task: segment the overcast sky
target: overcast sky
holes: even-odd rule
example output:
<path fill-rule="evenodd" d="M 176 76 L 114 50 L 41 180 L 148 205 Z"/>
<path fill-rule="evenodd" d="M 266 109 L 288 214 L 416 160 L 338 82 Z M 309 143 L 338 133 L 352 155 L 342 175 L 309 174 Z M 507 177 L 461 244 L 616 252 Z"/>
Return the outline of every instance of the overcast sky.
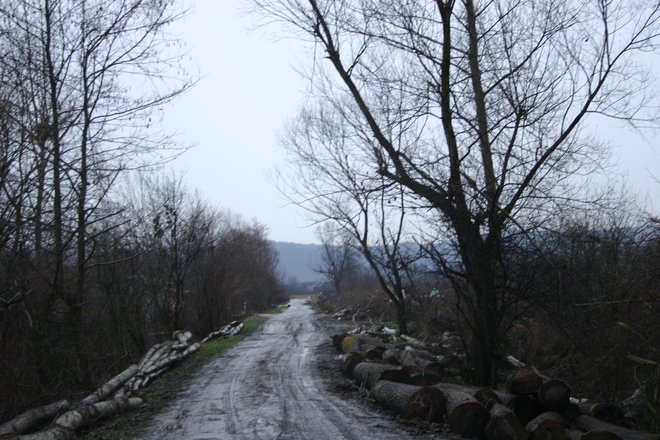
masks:
<path fill-rule="evenodd" d="M 275 138 L 285 122 L 294 115 L 304 98 L 305 84 L 294 69 L 296 54 L 300 52 L 294 41 L 284 41 L 265 36 L 266 32 L 250 30 L 255 25 L 239 13 L 238 6 L 246 4 L 246 0 L 202 0 L 194 2 L 191 15 L 172 29 L 184 42 L 191 59 L 187 57 L 188 72 L 202 76 L 200 82 L 189 92 L 168 106 L 165 116 L 165 129 L 179 132 L 179 141 L 195 145 L 172 165 L 183 173 L 190 187 L 198 188 L 203 198 L 222 208 L 228 208 L 248 221 L 255 219 L 268 226 L 270 239 L 306 243 L 316 242 L 314 227 L 308 227 L 300 208 L 288 206 L 286 201 L 270 183 L 275 167 L 283 165 L 283 154 Z"/>
<path fill-rule="evenodd" d="M 227 208 L 247 220 L 256 219 L 269 227 L 269 238 L 274 240 L 307 243 L 316 242 L 314 227 L 306 227 L 303 210 L 287 203 L 270 182 L 275 167 L 284 165 L 283 153 L 275 137 L 288 119 L 293 117 L 305 97 L 305 82 L 295 70 L 297 64 L 304 62 L 304 54 L 299 42 L 288 40 L 278 40 L 265 36 L 265 31 L 254 31 L 254 21 L 239 13 L 239 6 L 245 6 L 248 0 L 196 0 L 189 16 L 171 30 L 183 40 L 190 56 L 187 62 L 189 72 L 202 76 L 198 86 L 166 108 L 165 121 L 166 129 L 179 132 L 181 142 L 195 146 L 173 164 L 174 168 L 183 172 L 189 185 L 199 190 L 203 198 L 220 207 Z M 652 132 L 641 138 L 608 121 L 595 128 L 605 134 L 615 148 L 614 157 L 620 164 L 619 173 L 626 175 L 634 189 L 657 209 L 660 205 L 660 183 L 653 182 L 652 175 L 660 176 L 660 149 Z"/>

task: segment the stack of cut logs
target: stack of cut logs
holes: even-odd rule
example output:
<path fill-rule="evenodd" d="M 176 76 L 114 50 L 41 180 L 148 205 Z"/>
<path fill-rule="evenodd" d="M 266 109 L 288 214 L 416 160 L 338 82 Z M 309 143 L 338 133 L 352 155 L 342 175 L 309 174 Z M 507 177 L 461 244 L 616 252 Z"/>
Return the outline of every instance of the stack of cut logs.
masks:
<path fill-rule="evenodd" d="M 138 391 L 145 388 L 155 379 L 176 363 L 198 351 L 201 343 L 191 343 L 192 334 L 188 332 L 175 331 L 173 340 L 158 343 L 149 348 L 137 365 L 132 365 L 108 381 L 91 394 L 82 399 L 78 404 L 73 406 L 65 399 L 26 412 L 5 423 L 0 425 L 0 438 L 18 438 L 26 440 L 50 440 L 71 439 L 75 437 L 75 432 L 86 426 L 90 426 L 100 419 L 111 416 L 121 411 L 139 408 L 143 403 L 142 399 L 134 396 Z M 202 343 L 211 339 L 236 335 L 242 330 L 244 324 L 235 321 L 202 339 Z M 54 419 L 53 423 L 43 431 L 25 435 L 36 430 Z"/>
<path fill-rule="evenodd" d="M 501 390 L 448 383 L 446 371 L 454 356 L 435 356 L 423 349 L 420 342 L 410 338 L 368 332 L 336 335 L 332 337 L 334 346 L 343 353 L 341 357 L 343 372 L 369 391 L 371 396 L 379 403 L 406 416 L 421 418 L 433 422 L 447 422 L 450 430 L 466 438 L 485 438 L 489 440 L 658 440 L 660 436 L 631 430 L 600 419 L 609 412 L 588 404 L 579 405 L 571 396 L 571 390 L 565 382 L 543 376 L 534 367 L 520 366 L 509 375 L 505 390 Z"/>

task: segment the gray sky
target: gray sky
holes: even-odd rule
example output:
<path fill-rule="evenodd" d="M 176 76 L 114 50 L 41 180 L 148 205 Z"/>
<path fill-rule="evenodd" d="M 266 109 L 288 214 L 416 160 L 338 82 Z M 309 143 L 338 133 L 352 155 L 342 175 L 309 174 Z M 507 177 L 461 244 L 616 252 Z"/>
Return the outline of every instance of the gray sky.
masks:
<path fill-rule="evenodd" d="M 178 131 L 181 142 L 196 145 L 173 164 L 174 168 L 183 172 L 186 180 L 190 186 L 199 190 L 203 198 L 220 207 L 227 208 L 248 220 L 255 219 L 268 226 L 270 239 L 305 243 L 316 242 L 314 227 L 308 227 L 300 208 L 288 206 L 286 201 L 270 183 L 275 167 L 283 165 L 284 157 L 276 139 L 286 120 L 293 116 L 304 98 L 305 84 L 294 70 L 296 49 L 295 42 L 264 37 L 265 31 L 250 31 L 251 22 L 239 14 L 237 5 L 246 4 L 246 0 L 196 0 L 191 15 L 171 30 L 183 40 L 192 60 L 187 62 L 189 72 L 194 74 L 198 69 L 202 79 L 192 90 L 165 109 L 165 129 Z"/>
<path fill-rule="evenodd" d="M 270 182 L 275 167 L 284 165 L 284 155 L 275 137 L 288 119 L 294 116 L 305 95 L 306 83 L 295 70 L 296 64 L 305 62 L 302 46 L 295 41 L 267 38 L 264 31 L 249 31 L 254 24 L 249 17 L 241 16 L 237 7 L 247 4 L 247 0 L 196 0 L 190 16 L 171 30 L 183 40 L 191 58 L 187 61 L 189 73 L 203 76 L 198 86 L 166 108 L 165 129 L 179 132 L 181 142 L 196 145 L 173 164 L 175 169 L 183 172 L 189 185 L 199 190 L 203 198 L 220 207 L 227 208 L 248 220 L 255 219 L 268 226 L 270 239 L 306 243 L 317 242 L 313 227 L 306 227 L 303 210 L 287 203 Z M 618 172 L 626 177 L 635 191 L 658 211 L 660 207 L 660 185 L 651 178 L 652 173 L 660 179 L 660 149 L 654 132 L 641 137 L 608 121 L 596 124 L 595 129 L 600 133 L 605 133 L 614 148 L 614 160 L 619 163 Z"/>

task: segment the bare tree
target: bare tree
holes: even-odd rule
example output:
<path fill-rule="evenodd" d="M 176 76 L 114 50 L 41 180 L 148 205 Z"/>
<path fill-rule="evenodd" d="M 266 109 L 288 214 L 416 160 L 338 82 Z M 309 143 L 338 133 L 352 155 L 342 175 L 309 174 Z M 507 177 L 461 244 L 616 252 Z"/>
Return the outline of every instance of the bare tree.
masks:
<path fill-rule="evenodd" d="M 323 244 L 323 272 L 334 284 L 338 292 L 346 271 L 347 261 L 354 248 L 362 255 L 375 277 L 381 290 L 393 305 L 396 312 L 400 331 L 407 334 L 407 302 L 406 290 L 412 291 L 414 280 L 413 268 L 415 261 L 419 259 L 421 248 L 412 241 L 407 209 L 408 199 L 405 189 L 401 184 L 389 181 L 362 168 L 362 164 L 349 155 L 369 141 L 363 135 L 343 126 L 339 117 L 323 108 L 305 109 L 297 124 L 291 124 L 285 143 L 287 150 L 296 166 L 288 176 L 287 183 L 291 188 L 285 192 L 290 195 L 293 202 L 306 208 L 315 221 L 325 222 L 320 238 Z"/>
<path fill-rule="evenodd" d="M 335 293 L 340 294 L 343 290 L 348 279 L 355 271 L 356 258 L 354 245 L 350 236 L 338 231 L 329 223 L 324 223 L 317 231 L 317 237 L 320 239 L 322 247 L 321 260 L 316 270 L 320 274 L 324 276 L 326 280 L 332 284 Z"/>
<path fill-rule="evenodd" d="M 2 181 L 4 192 L 11 195 L 12 206 L 20 208 L 15 213 L 14 243 L 22 245 L 11 249 L 11 260 L 23 262 L 23 271 L 15 279 L 31 280 L 24 292 L 32 292 L 32 303 L 26 310 L 32 334 L 48 333 L 56 306 L 65 311 L 68 331 L 64 339 L 72 341 L 75 355 L 67 358 L 67 371 L 79 384 L 89 381 L 86 353 L 90 351 L 85 336 L 85 327 L 91 324 L 84 310 L 89 306 L 87 278 L 100 236 L 116 227 L 115 223 L 104 221 L 116 215 L 118 211 L 107 211 L 104 202 L 119 175 L 129 167 L 160 160 L 148 155 L 158 151 L 164 154 L 171 141 L 149 129 L 150 121 L 160 107 L 189 88 L 189 81 L 163 80 L 163 75 L 173 64 L 162 49 L 168 41 L 163 29 L 182 15 L 172 3 L 136 0 L 118 2 L 102 0 L 22 0 L 1 4 L 0 9 L 0 44 L 3 50 L 1 94 L 15 130 L 11 139 L 18 154 L 12 164 L 13 181 Z M 41 337 L 34 337 L 34 345 L 43 345 L 44 352 L 53 351 Z M 140 82 L 140 92 L 131 91 Z"/>
<path fill-rule="evenodd" d="M 463 316 L 471 331 L 470 356 L 480 382 L 492 382 L 495 374 L 494 358 L 520 304 L 507 269 L 507 237 L 530 231 L 541 213 L 551 214 L 554 203 L 578 198 L 572 187 L 575 177 L 599 167 L 598 142 L 582 128 L 590 118 L 605 116 L 631 122 L 652 122 L 648 114 L 654 95 L 643 72 L 634 61 L 634 54 L 655 49 L 660 5 L 654 1 L 630 3 L 623 1 L 560 2 L 545 0 L 501 1 L 425 1 L 253 0 L 258 9 L 293 26 L 313 41 L 328 61 L 315 63 L 314 78 L 315 92 L 325 107 L 332 108 L 355 134 L 367 137 L 359 149 L 350 151 L 349 157 L 364 164 L 362 168 L 399 184 L 437 213 L 436 217 L 458 249 L 458 265 L 444 265 L 462 302 Z"/>

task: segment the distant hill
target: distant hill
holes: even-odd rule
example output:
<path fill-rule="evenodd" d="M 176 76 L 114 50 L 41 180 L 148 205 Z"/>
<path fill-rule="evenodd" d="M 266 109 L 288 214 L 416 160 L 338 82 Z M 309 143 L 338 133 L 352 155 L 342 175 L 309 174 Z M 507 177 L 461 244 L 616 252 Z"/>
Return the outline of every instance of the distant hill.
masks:
<path fill-rule="evenodd" d="M 285 282 L 291 278 L 295 278 L 299 282 L 305 283 L 319 281 L 324 278 L 313 269 L 320 264 L 322 246 L 317 244 L 304 244 L 284 242 L 270 241 L 273 247 L 279 255 L 279 268 L 282 273 Z"/>

